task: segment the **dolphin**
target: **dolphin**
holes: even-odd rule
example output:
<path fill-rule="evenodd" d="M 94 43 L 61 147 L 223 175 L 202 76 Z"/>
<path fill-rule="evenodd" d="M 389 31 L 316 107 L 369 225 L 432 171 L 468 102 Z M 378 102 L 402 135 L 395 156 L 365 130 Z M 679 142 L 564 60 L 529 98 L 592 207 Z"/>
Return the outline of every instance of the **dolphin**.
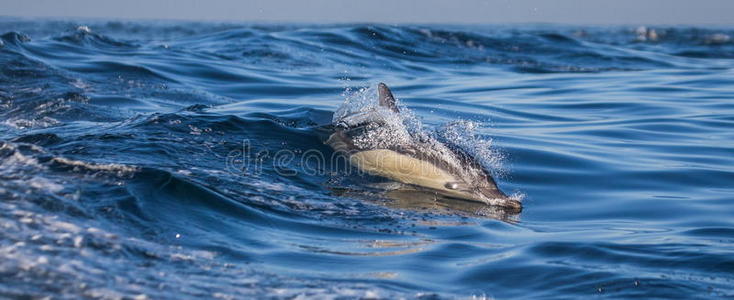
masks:
<path fill-rule="evenodd" d="M 352 113 L 342 114 L 335 114 L 331 126 L 333 131 L 325 142 L 337 152 L 346 155 L 350 164 L 367 173 L 424 189 L 450 198 L 475 201 L 516 211 L 522 211 L 522 205 L 518 200 L 512 199 L 500 190 L 489 172 L 479 164 L 473 156 L 454 145 L 442 142 L 428 134 L 408 131 L 399 115 L 400 111 L 396 104 L 396 99 L 386 84 L 380 82 L 377 87 L 379 96 L 379 106 Z"/>

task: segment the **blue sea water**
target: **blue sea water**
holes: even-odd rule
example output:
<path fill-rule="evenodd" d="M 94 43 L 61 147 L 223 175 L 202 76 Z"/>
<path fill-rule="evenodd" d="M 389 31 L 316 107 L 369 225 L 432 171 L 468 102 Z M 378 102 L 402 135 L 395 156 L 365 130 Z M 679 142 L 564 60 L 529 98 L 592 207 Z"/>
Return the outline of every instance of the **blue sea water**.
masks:
<path fill-rule="evenodd" d="M 291 298 L 529 298 L 560 299 L 579 298 L 710 299 L 734 296 L 734 27 L 649 27 L 627 26 L 496 25 L 490 26 L 345 24 L 341 25 L 107 21 L 103 20 L 38 20 L 2 18 L 0 30 L 0 298 L 194 299 Z M 329 155 L 316 127 L 327 122 L 345 100 L 360 97 L 370 100 L 367 87 L 385 81 L 408 113 L 405 118 L 425 132 L 450 132 L 451 139 L 473 149 L 504 191 L 523 200 L 523 212 L 512 213 L 484 205 L 383 188 L 373 179 L 347 174 L 311 160 L 283 159 L 280 152 L 302 157 L 311 150 Z"/>

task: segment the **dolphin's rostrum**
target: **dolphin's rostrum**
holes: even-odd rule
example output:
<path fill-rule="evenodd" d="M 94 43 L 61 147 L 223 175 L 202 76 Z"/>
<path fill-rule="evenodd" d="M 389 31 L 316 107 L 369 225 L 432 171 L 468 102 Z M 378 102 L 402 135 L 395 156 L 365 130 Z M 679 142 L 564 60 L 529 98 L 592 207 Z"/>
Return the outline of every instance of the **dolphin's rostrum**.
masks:
<path fill-rule="evenodd" d="M 350 164 L 367 173 L 423 188 L 449 197 L 480 202 L 503 207 L 518 211 L 523 208 L 520 202 L 505 195 L 498 187 L 488 171 L 483 168 L 472 156 L 458 147 L 447 143 L 443 143 L 430 135 L 410 132 L 400 121 L 399 110 L 392 92 L 384 83 L 378 83 L 379 103 L 378 107 L 353 113 L 335 115 L 333 122 L 334 131 L 325 142 L 336 151 L 341 152 L 348 157 Z"/>

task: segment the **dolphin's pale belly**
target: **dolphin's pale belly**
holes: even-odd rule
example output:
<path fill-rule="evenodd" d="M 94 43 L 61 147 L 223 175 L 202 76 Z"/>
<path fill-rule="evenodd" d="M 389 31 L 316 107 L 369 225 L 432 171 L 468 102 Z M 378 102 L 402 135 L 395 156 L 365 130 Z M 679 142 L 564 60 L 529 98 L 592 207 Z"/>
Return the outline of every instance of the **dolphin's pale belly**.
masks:
<path fill-rule="evenodd" d="M 370 174 L 385 177 L 400 182 L 432 189 L 436 192 L 452 197 L 483 202 L 483 200 L 471 194 L 458 190 L 447 189 L 446 185 L 458 181 L 455 177 L 446 171 L 427 161 L 418 159 L 398 152 L 386 149 L 377 149 L 358 152 L 349 156 L 350 163 L 356 166 L 361 170 Z"/>
<path fill-rule="evenodd" d="M 411 184 L 441 190 L 445 189 L 446 183 L 456 181 L 456 179 L 450 174 L 429 162 L 421 160 L 387 149 L 377 149 L 358 152 L 350 156 L 350 162 L 361 170 L 370 174 L 386 177 L 390 179 L 404 183 Z"/>

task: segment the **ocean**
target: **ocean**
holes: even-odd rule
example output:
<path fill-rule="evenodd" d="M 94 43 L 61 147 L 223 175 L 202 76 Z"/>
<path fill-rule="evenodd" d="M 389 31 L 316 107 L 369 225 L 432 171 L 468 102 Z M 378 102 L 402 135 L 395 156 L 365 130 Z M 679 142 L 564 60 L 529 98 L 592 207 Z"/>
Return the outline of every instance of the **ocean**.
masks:
<path fill-rule="evenodd" d="M 300 24 L 28 19 L 0 17 L 0 290 L 0 298 L 117 299 L 279 298 L 298 299 L 404 298 L 409 299 L 567 299 L 576 298 L 712 299 L 734 297 L 734 28 L 678 26 L 474 25 Z M 393 188 L 397 183 L 353 172 L 350 166 L 329 160 L 333 152 L 319 137 L 319 126 L 330 123 L 339 107 L 375 102 L 374 85 L 384 81 L 397 97 L 403 120 L 416 132 L 444 137 L 467 148 L 494 177 L 501 190 L 523 202 L 522 212 Z"/>

